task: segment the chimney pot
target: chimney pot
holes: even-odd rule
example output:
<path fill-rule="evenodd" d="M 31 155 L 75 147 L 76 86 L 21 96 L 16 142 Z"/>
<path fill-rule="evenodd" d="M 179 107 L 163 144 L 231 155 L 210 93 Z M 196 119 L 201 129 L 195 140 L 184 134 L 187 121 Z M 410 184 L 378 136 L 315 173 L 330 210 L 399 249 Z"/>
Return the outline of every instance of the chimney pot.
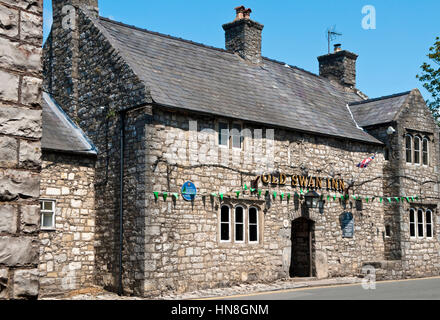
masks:
<path fill-rule="evenodd" d="M 334 52 L 337 52 L 342 51 L 341 44 L 335 44 L 334 47 Z"/>

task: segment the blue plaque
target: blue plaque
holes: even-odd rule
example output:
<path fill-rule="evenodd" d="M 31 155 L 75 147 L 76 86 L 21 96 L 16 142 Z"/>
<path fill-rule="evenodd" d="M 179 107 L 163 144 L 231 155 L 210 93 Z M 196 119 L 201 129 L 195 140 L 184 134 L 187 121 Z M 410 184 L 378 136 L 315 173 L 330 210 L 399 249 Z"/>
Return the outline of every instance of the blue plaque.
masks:
<path fill-rule="evenodd" d="M 348 212 L 345 212 L 345 213 L 341 215 L 341 219 L 342 237 L 345 238 L 353 238 L 354 236 L 354 219 L 352 213 Z"/>
<path fill-rule="evenodd" d="M 197 194 L 197 189 L 195 185 L 190 181 L 188 181 L 182 186 L 181 193 L 184 200 L 189 201 L 193 201 L 195 198 Z"/>

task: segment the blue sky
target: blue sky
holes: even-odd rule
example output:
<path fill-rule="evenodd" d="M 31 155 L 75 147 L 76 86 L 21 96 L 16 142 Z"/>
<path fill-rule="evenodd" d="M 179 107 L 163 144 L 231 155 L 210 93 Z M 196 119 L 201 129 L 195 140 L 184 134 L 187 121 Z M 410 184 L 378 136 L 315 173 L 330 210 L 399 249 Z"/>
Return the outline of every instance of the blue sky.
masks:
<path fill-rule="evenodd" d="M 436 37 L 440 35 L 440 20 L 437 15 L 440 10 L 440 1 L 436 0 L 415 1 L 411 0 L 338 0 L 334 1 L 322 0 L 279 0 L 275 1 L 259 0 L 218 0 L 214 1 L 198 0 L 164 0 L 160 1 L 134 0 L 99 0 L 100 15 L 132 25 L 217 47 L 224 48 L 224 32 L 221 26 L 235 18 L 235 7 L 241 5 L 249 6 L 253 11 L 251 19 L 264 24 L 262 50 L 264 56 L 291 64 L 315 73 L 319 73 L 317 57 L 327 53 L 327 42 L 325 34 L 327 28 L 336 25 L 336 30 L 344 34 L 334 42 L 342 43 L 343 48 L 359 55 L 357 67 L 358 88 L 372 98 L 396 93 L 418 88 L 426 98 L 431 97 L 416 78 L 423 62 L 428 60 L 426 56 Z M 361 23 L 363 18 L 362 9 L 366 5 L 373 5 L 376 10 L 376 30 L 364 30 Z M 44 31 L 45 39 L 49 32 L 52 19 L 51 0 L 44 0 Z"/>

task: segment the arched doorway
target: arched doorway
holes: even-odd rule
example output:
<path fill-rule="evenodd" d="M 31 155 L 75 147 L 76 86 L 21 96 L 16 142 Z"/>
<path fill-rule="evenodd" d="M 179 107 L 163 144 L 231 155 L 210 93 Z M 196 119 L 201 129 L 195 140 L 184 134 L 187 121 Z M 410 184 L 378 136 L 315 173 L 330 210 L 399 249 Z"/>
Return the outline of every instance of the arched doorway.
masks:
<path fill-rule="evenodd" d="M 291 235 L 292 247 L 291 257 L 290 274 L 291 277 L 313 277 L 314 275 L 313 243 L 314 221 L 301 217 L 292 222 L 292 231 Z"/>

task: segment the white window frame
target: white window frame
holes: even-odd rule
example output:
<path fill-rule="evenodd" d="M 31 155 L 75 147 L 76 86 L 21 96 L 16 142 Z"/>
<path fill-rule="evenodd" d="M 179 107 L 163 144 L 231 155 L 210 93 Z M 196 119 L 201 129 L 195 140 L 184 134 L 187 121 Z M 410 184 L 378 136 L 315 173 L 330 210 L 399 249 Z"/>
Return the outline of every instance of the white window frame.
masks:
<path fill-rule="evenodd" d="M 423 147 L 422 145 L 422 141 L 421 137 L 416 135 L 413 140 L 414 140 L 414 144 L 413 149 L 414 149 L 413 158 L 414 156 L 413 163 L 416 165 L 421 165 L 423 161 L 422 160 L 422 151 Z M 419 158 L 417 163 L 416 161 L 416 154 L 417 152 L 416 147 L 416 143 L 417 139 L 419 141 L 419 145 L 418 154 L 419 154 L 418 158 Z"/>
<path fill-rule="evenodd" d="M 425 211 L 423 209 L 419 208 L 417 211 L 416 222 L 417 220 L 417 238 L 421 239 L 425 238 Z M 421 236 L 420 237 L 419 230 L 419 225 L 422 225 L 423 229 L 423 235 Z M 419 221 L 419 212 L 422 212 L 422 222 Z"/>
<path fill-rule="evenodd" d="M 52 231 L 56 230 L 56 200 L 50 199 L 40 199 L 40 203 L 41 211 L 40 209 L 41 219 L 41 225 L 40 229 L 44 231 Z M 48 227 L 43 226 L 43 216 L 46 214 L 52 214 L 52 226 Z M 48 210 L 44 210 L 44 203 L 47 202 L 51 202 L 52 204 L 52 211 Z"/>
<path fill-rule="evenodd" d="M 218 123 L 218 132 L 217 143 L 220 148 L 225 148 L 229 149 L 230 147 L 230 138 L 231 138 L 229 122 L 227 121 L 223 121 L 219 120 Z M 227 144 L 225 145 L 220 144 L 220 138 L 222 134 L 220 126 L 220 124 L 226 124 L 227 128 L 227 138 L 226 140 Z"/>
<path fill-rule="evenodd" d="M 422 140 L 422 155 L 421 164 L 424 166 L 429 166 L 430 163 L 429 158 L 429 144 L 430 140 L 426 137 L 425 136 Z M 424 160 L 424 156 L 426 152 L 427 163 L 425 165 Z M 424 144 L 426 140 L 426 150 L 425 152 Z"/>
<path fill-rule="evenodd" d="M 409 231 L 410 233 L 410 238 L 415 239 L 417 238 L 418 231 L 417 216 L 417 210 L 411 207 L 409 216 L 410 222 L 410 227 Z M 414 236 L 411 235 L 411 224 L 414 224 Z M 411 222 L 411 210 L 414 214 L 414 222 Z"/>
<path fill-rule="evenodd" d="M 425 213 L 425 235 L 427 239 L 432 239 L 434 236 L 434 225 L 433 220 L 434 216 L 433 215 L 433 211 L 429 209 L 427 209 Z M 428 223 L 431 226 L 431 234 L 429 237 L 427 233 L 428 227 L 427 229 Z M 430 216 L 430 223 L 427 222 L 426 216 L 427 216 L 429 212 Z"/>
<path fill-rule="evenodd" d="M 222 205 L 220 208 L 219 227 L 219 239 L 220 243 L 231 243 L 232 241 L 231 228 L 232 230 L 231 217 L 231 207 L 227 205 Z M 228 224 L 229 228 L 229 233 L 228 240 L 223 240 L 222 237 L 222 225 L 224 224 Z M 228 209 L 228 223 L 224 222 L 222 222 L 222 209 L 223 207 L 227 207 Z"/>
<path fill-rule="evenodd" d="M 260 242 L 260 221 L 259 212 L 258 208 L 254 207 L 250 207 L 248 210 L 247 225 L 248 233 L 247 231 L 248 237 L 248 243 L 251 244 L 259 244 Z M 251 241 L 250 234 L 250 225 L 251 227 L 250 218 L 250 213 L 251 209 L 255 209 L 256 213 L 257 223 L 256 222 L 257 232 L 257 240 L 255 241 Z M 254 225 L 256 224 L 251 224 Z"/>
<path fill-rule="evenodd" d="M 406 163 L 411 164 L 412 164 L 414 159 L 412 158 L 414 157 L 413 152 L 413 139 L 412 135 L 408 134 L 406 134 L 405 137 L 405 159 Z M 410 140 L 410 148 L 409 150 L 407 145 L 408 145 L 407 141 L 408 137 Z M 410 161 L 408 161 L 408 150 L 411 156 L 411 157 Z"/>
<path fill-rule="evenodd" d="M 234 243 L 245 243 L 246 241 L 246 234 L 245 230 L 246 222 L 246 211 L 244 207 L 240 205 L 237 205 L 234 209 Z M 237 208 L 242 208 L 243 222 L 239 223 L 237 223 L 236 214 L 237 216 Z M 240 224 L 242 228 L 242 230 L 243 240 L 239 241 L 238 239 L 237 241 L 237 226 Z"/>

